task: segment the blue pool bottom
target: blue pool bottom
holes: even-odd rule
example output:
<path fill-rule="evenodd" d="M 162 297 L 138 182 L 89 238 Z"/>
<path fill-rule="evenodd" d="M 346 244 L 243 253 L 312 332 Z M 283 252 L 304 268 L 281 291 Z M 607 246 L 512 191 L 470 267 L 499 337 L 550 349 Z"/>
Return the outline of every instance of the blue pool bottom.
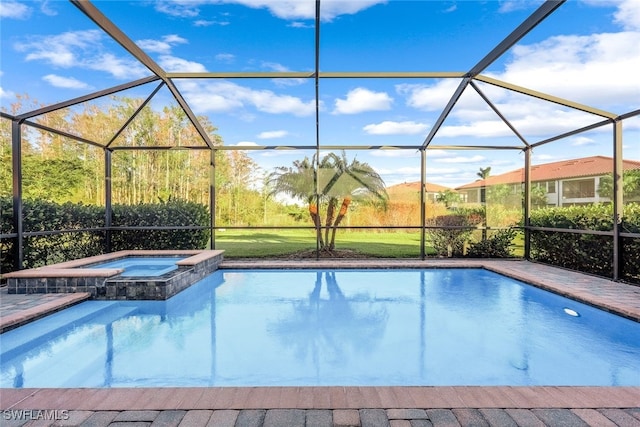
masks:
<path fill-rule="evenodd" d="M 123 277 L 154 277 L 163 275 L 179 268 L 176 262 L 186 257 L 127 257 L 90 266 L 89 268 L 121 268 L 125 271 L 120 275 Z"/>
<path fill-rule="evenodd" d="M 2 360 L 0 382 L 1 387 L 89 387 L 395 385 L 623 385 L 640 386 L 640 324 L 482 269 L 436 269 L 432 270 L 343 270 L 247 271 L 219 270 L 167 301 L 87 302 L 2 335 Z"/>

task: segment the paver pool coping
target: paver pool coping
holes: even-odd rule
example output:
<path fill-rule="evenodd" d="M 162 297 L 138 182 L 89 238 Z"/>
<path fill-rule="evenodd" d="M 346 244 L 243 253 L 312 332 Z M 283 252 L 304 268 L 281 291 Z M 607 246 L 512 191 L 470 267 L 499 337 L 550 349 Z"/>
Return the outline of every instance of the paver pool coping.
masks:
<path fill-rule="evenodd" d="M 384 409 L 433 408 L 631 408 L 640 407 L 640 387 L 560 387 L 554 386 L 532 387 L 485 387 L 481 386 L 463 387 L 226 387 L 196 388 L 32 389 L 1 389 L 0 409 L 57 409 L 99 411 L 156 410 L 180 409 L 185 410 L 210 409 L 333 409 L 380 408 Z M 350 260 L 286 261 L 226 260 L 221 265 L 222 269 L 263 268 L 441 268 L 457 267 L 485 268 L 623 315 L 640 321 L 640 287 L 526 261 L 496 260 Z"/>

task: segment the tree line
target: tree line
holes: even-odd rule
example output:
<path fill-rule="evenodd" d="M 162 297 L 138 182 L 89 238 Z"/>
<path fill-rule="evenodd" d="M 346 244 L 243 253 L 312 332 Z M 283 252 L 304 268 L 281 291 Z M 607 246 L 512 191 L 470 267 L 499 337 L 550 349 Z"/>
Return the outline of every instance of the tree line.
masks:
<path fill-rule="evenodd" d="M 216 151 L 213 156 L 180 107 L 174 104 L 157 111 L 146 105 L 127 126 L 123 126 L 145 100 L 113 96 L 106 107 L 88 103 L 47 113 L 32 119 L 35 123 L 104 145 L 108 144 L 112 152 L 112 204 L 158 203 L 172 198 L 209 205 L 211 177 L 211 161 L 215 163 L 216 217 L 221 224 L 235 225 L 259 224 L 272 217 L 266 212 L 282 208 L 267 194 L 261 183 L 266 180 L 266 172 L 243 151 Z M 22 189 L 24 199 L 105 205 L 105 149 L 35 127 L 22 125 Z M 0 196 L 12 195 L 11 121 L 3 119 L 0 124 Z M 26 96 L 21 96 L 5 112 L 16 116 L 19 112 L 40 108 L 37 102 Z M 222 138 L 216 134 L 217 128 L 205 117 L 197 117 L 215 146 L 223 146 Z M 174 149 L 140 149 L 154 146 Z"/>

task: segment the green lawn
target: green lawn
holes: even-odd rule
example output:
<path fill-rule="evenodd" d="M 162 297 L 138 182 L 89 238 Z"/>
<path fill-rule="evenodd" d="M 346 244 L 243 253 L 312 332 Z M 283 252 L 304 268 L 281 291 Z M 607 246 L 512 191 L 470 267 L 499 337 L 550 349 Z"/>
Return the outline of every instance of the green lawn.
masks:
<path fill-rule="evenodd" d="M 216 249 L 224 249 L 226 258 L 267 258 L 290 254 L 300 251 L 316 250 L 315 231 L 311 230 L 234 230 L 216 231 Z M 416 231 L 410 232 L 400 230 L 391 232 L 357 231 L 339 230 L 336 236 L 336 249 L 349 249 L 373 257 L 398 258 L 420 258 L 420 232 Z M 523 236 L 520 232 L 513 241 L 512 254 L 517 257 L 523 257 Z M 427 245 L 426 250 L 428 257 L 437 253 Z"/>
<path fill-rule="evenodd" d="M 261 230 L 257 231 L 241 230 L 226 230 L 216 232 L 216 248 L 225 250 L 225 258 L 252 257 L 258 258 L 283 255 L 306 250 L 312 250 L 316 249 L 315 236 L 315 230 Z M 389 232 L 351 231 L 339 230 L 336 236 L 336 249 L 350 249 L 374 257 L 407 258 L 416 258 L 420 256 L 420 233 L 403 231 Z M 434 252 L 427 247 L 427 254 Z"/>

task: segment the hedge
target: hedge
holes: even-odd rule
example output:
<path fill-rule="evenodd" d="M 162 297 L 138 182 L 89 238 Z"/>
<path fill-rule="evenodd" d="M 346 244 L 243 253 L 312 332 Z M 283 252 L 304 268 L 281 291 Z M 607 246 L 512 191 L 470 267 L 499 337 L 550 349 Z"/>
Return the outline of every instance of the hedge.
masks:
<path fill-rule="evenodd" d="M 31 268 L 100 254 L 106 252 L 105 212 L 103 207 L 69 203 L 60 204 L 39 200 L 24 200 L 23 205 L 23 227 L 25 232 L 65 230 L 65 233 L 25 237 L 24 242 L 23 268 Z M 120 205 L 113 206 L 112 226 L 132 227 L 139 226 L 208 226 L 209 217 L 207 208 L 200 204 L 182 201 L 169 201 L 154 204 Z M 203 249 L 206 245 L 210 234 L 208 229 L 183 229 L 179 230 L 112 230 L 112 251 L 131 249 Z M 0 243 L 2 273 L 13 271 L 16 254 L 16 239 L 3 239 Z M 0 224 L 4 234 L 13 233 L 12 210 L 12 199 L 8 197 L 0 197 Z M 71 231 L 98 227 L 98 231 Z"/>
<path fill-rule="evenodd" d="M 613 277 L 613 237 L 605 235 L 583 234 L 547 231 L 531 231 L 531 253 L 532 259 L 554 265 L 607 277 Z M 535 227 L 544 227 L 599 231 L 612 231 L 614 227 L 612 204 L 596 204 L 590 205 L 532 210 L 530 224 Z M 620 253 L 621 278 L 632 283 L 640 283 L 640 238 L 623 238 Z M 627 204 L 624 211 L 625 215 L 620 226 L 622 232 L 638 233 L 640 229 L 640 204 Z"/>

